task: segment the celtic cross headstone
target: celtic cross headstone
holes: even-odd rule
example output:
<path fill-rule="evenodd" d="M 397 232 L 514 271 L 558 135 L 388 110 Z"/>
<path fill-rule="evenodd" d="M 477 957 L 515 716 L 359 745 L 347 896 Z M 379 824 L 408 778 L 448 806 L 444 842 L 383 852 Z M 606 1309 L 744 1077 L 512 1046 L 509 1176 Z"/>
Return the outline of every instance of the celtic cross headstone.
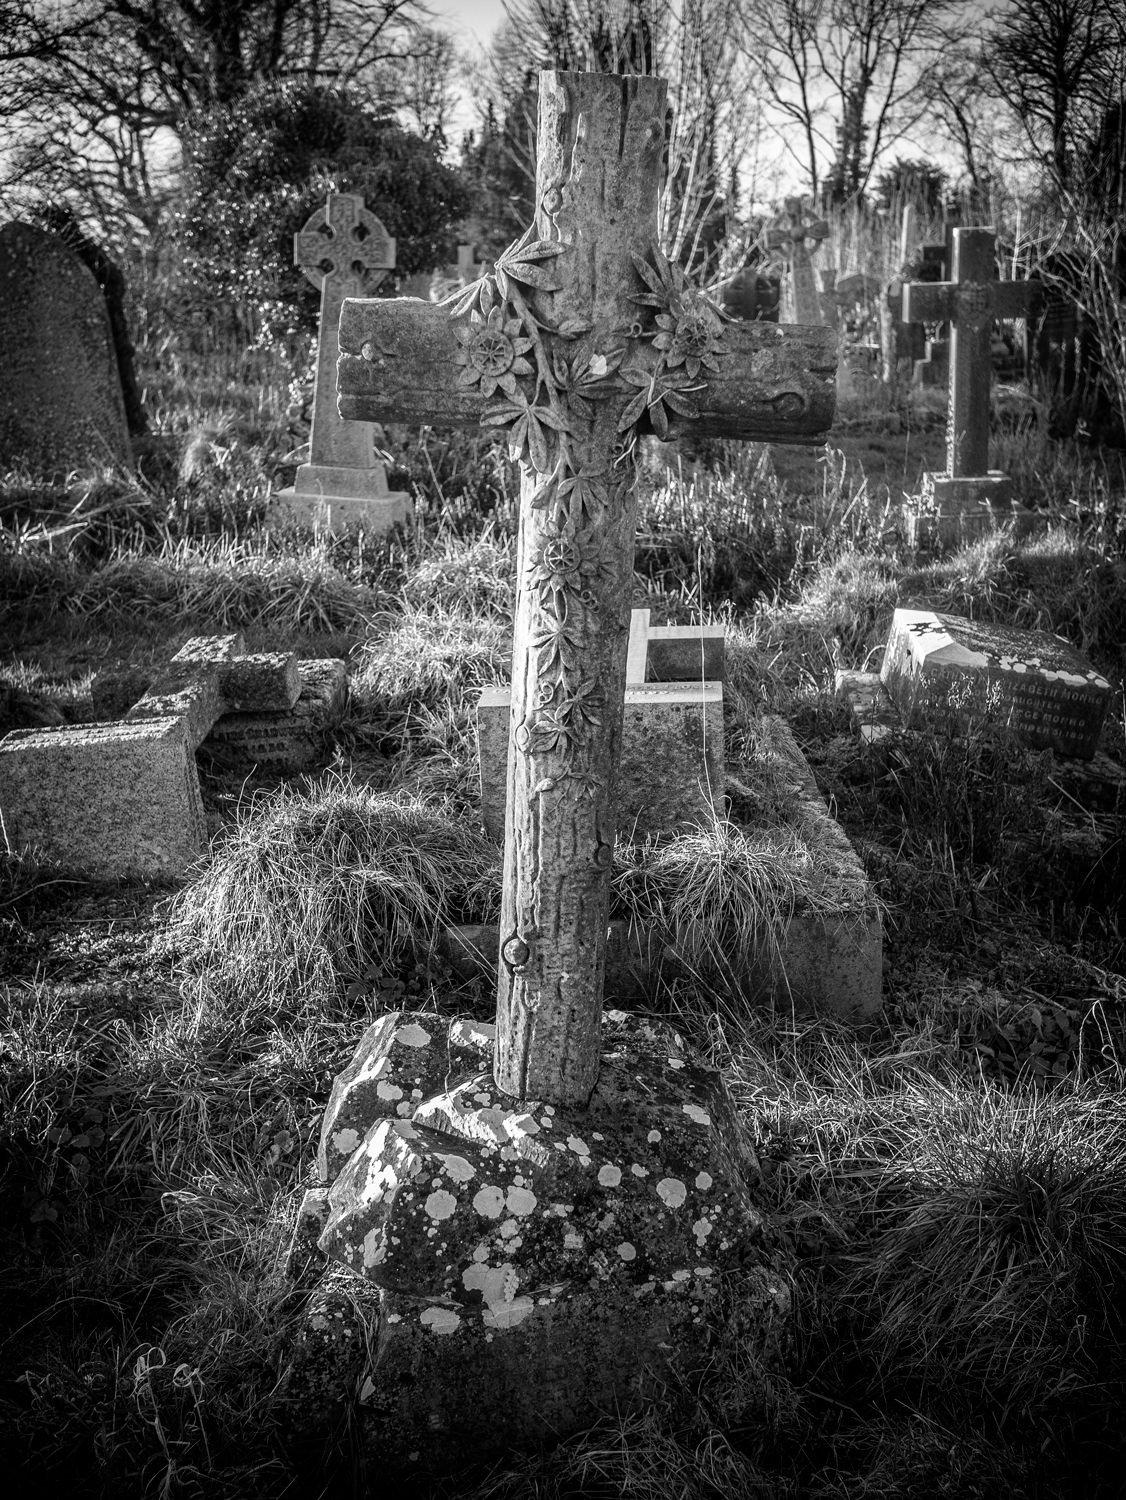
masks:
<path fill-rule="evenodd" d="M 792 197 L 784 201 L 786 221 L 767 232 L 767 248 L 784 250 L 790 265 L 791 278 L 789 294 L 791 306 L 784 309 L 796 323 L 814 325 L 826 323 L 820 295 L 817 288 L 808 242 L 812 242 L 814 248 L 829 235 L 829 228 L 825 220 L 809 218 L 800 198 Z"/>
<path fill-rule="evenodd" d="M 600 1028 L 637 511 L 635 450 L 638 436 L 651 431 L 663 439 L 685 430 L 751 439 L 814 443 L 832 421 L 836 341 L 832 329 L 729 322 L 662 253 L 657 242 L 657 205 L 664 141 L 666 84 L 657 78 L 547 71 L 541 75 L 536 221 L 486 276 L 447 302 L 346 300 L 341 321 L 340 411 L 343 417 L 504 429 L 522 467 L 497 1012 L 496 1085 L 509 1096 L 584 1107 L 598 1077 Z"/>
<path fill-rule="evenodd" d="M 409 496 L 389 491 L 384 466 L 375 454 L 372 423 L 342 421 L 336 409 L 335 388 L 339 356 L 338 325 L 344 298 L 372 292 L 395 265 L 395 241 L 357 193 L 328 193 L 326 204 L 317 210 L 294 236 L 294 263 L 321 294 L 309 461 L 298 468 L 293 487 L 278 497 L 287 516 L 337 529 L 353 525 L 381 531 L 408 514 Z"/>

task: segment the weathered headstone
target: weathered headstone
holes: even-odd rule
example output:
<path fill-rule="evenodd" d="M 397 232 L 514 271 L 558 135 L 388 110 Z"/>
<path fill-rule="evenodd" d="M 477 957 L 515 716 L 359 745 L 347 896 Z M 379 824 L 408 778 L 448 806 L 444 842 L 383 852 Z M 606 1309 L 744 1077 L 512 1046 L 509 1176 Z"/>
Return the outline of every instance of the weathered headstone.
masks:
<path fill-rule="evenodd" d="M 49 234 L 24 223 L 11 222 L 0 228 L 0 340 L 5 352 L 0 375 L 0 469 L 20 466 L 39 478 L 60 479 L 72 470 L 107 464 L 130 465 L 132 458 L 117 362 L 103 295 L 93 275 L 67 246 Z"/>
<path fill-rule="evenodd" d="M 621 757 L 618 768 L 618 825 L 623 835 L 633 840 L 713 822 L 721 805 L 724 785 L 723 670 L 723 627 L 650 627 L 648 610 L 633 610 L 628 648 Z M 511 693 L 507 687 L 482 688 L 476 710 L 482 817 L 487 836 L 499 842 L 505 831 L 505 775 L 510 734 Z"/>
<path fill-rule="evenodd" d="M 338 332 L 340 310 L 345 297 L 372 291 L 395 265 L 395 242 L 358 194 L 329 193 L 325 207 L 317 211 L 294 237 L 294 261 L 310 282 L 322 292 L 309 461 L 298 468 L 293 487 L 278 493 L 275 503 L 278 515 L 331 530 L 361 528 L 378 533 L 407 518 L 410 508 L 409 495 L 389 490 L 384 466 L 375 453 L 372 423 L 342 421 L 336 409 L 336 374 L 339 357 Z"/>
<path fill-rule="evenodd" d="M 930 529 L 940 542 L 959 535 L 968 535 L 1013 517 L 1009 477 L 988 467 L 991 367 L 991 327 L 994 317 L 1021 316 L 1038 288 L 1031 282 L 998 282 L 994 260 L 995 235 L 989 229 L 954 229 L 952 281 L 927 284 L 908 283 L 903 290 L 903 313 L 905 321 L 944 320 L 950 324 L 950 375 L 947 427 L 947 468 L 943 474 L 924 474 L 920 510 L 909 512 L 908 521 L 915 515 L 916 533 L 909 540 L 919 541 L 918 515 L 927 516 Z"/>
<path fill-rule="evenodd" d="M 814 249 L 820 241 L 828 237 L 829 227 L 825 221 L 808 217 L 800 198 L 792 197 L 785 200 L 785 223 L 768 230 L 766 241 L 768 248 L 785 250 L 790 269 L 790 283 L 784 292 L 783 321 L 813 325 L 826 323 L 821 295 L 818 290 L 807 242 L 812 241 Z"/>
<path fill-rule="evenodd" d="M 189 639 L 130 709 L 124 722 L 85 724 L 9 733 L 0 743 L 0 813 L 6 842 L 12 849 L 36 849 L 68 865 L 104 878 L 176 875 L 206 848 L 206 834 L 194 751 L 223 712 L 291 711 L 301 690 L 295 657 L 281 653 L 245 654 L 241 635 Z"/>
<path fill-rule="evenodd" d="M 896 609 L 881 669 L 881 680 L 907 727 L 964 725 L 984 721 L 1016 734 L 1025 744 L 1087 759 L 1094 755 L 1111 698 L 1111 685 L 1074 647 L 1047 632 L 1027 631 L 926 610 Z"/>
<path fill-rule="evenodd" d="M 349 417 L 505 428 L 523 466 L 495 1053 L 463 1069 L 437 1064 L 401 1082 L 391 1048 L 426 1049 L 439 1042 L 437 1019 L 394 1018 L 357 1067 L 391 1109 L 329 1135 L 339 1152 L 354 1148 L 331 1190 L 322 1247 L 380 1288 L 380 1348 L 361 1374 L 361 1408 L 381 1452 L 479 1453 L 484 1426 L 495 1443 L 570 1429 L 608 1401 L 636 1402 L 670 1356 L 694 1363 L 716 1315 L 717 1272 L 740 1253 L 758 1338 L 779 1310 L 773 1257 L 746 1237 L 748 1159 L 727 1135 L 732 1117 L 721 1080 L 695 1064 L 666 1030 L 624 1020 L 602 1029 L 603 978 L 622 728 L 636 508 L 635 445 L 647 430 L 665 438 L 690 425 L 719 435 L 814 440 L 832 419 L 835 338 L 831 330 L 724 322 L 657 247 L 657 193 L 665 135 L 665 83 L 652 77 L 547 72 L 541 75 L 535 225 L 497 261 L 495 272 L 448 305 L 346 301 L 341 322 L 340 412 Z M 323 1382 L 332 1319 L 309 1318 L 309 1390 Z"/>

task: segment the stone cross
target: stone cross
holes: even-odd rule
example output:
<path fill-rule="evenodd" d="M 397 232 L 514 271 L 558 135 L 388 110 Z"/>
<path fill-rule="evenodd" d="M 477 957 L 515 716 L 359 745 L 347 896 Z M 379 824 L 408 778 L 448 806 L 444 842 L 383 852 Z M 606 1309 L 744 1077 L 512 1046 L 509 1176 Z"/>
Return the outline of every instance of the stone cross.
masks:
<path fill-rule="evenodd" d="M 317 210 L 294 236 L 294 262 L 321 294 L 309 463 L 299 466 L 293 488 L 279 495 L 283 510 L 298 519 L 335 525 L 352 522 L 377 530 L 406 516 L 409 497 L 389 492 L 384 467 L 375 455 L 372 423 L 341 421 L 335 402 L 336 373 L 339 357 L 338 324 L 344 298 L 373 291 L 395 265 L 395 240 L 357 194 L 329 193 L 325 205 Z"/>
<path fill-rule="evenodd" d="M 790 263 L 793 318 L 796 323 L 815 325 L 825 322 L 807 241 L 819 242 L 829 235 L 829 227 L 824 220 L 807 218 L 801 198 L 793 197 L 785 199 L 784 205 L 788 220 L 784 226 L 772 228 L 767 235 L 767 248 L 785 250 Z"/>
<path fill-rule="evenodd" d="M 947 322 L 950 326 L 950 370 L 947 436 L 947 473 L 953 477 L 985 475 L 988 471 L 988 449 L 991 367 L 991 329 L 994 318 L 1025 316 L 1040 284 L 1033 282 L 1000 282 L 997 278 L 994 257 L 995 233 L 985 228 L 953 229 L 952 280 L 929 283 L 907 283 L 903 288 L 903 317 L 906 322 Z"/>
<path fill-rule="evenodd" d="M 441 305 L 407 300 L 346 301 L 341 321 L 340 412 L 346 418 L 501 428 L 523 463 L 506 793 L 506 829 L 498 974 L 496 1083 L 509 1096 L 585 1107 L 598 1076 L 603 987 L 636 527 L 636 438 L 647 431 L 666 439 L 685 429 L 735 437 L 814 442 L 832 421 L 836 339 L 831 329 L 727 322 L 662 254 L 657 243 L 657 206 L 665 132 L 665 82 L 657 78 L 549 71 L 541 74 L 535 224 L 497 260 L 494 272 Z"/>

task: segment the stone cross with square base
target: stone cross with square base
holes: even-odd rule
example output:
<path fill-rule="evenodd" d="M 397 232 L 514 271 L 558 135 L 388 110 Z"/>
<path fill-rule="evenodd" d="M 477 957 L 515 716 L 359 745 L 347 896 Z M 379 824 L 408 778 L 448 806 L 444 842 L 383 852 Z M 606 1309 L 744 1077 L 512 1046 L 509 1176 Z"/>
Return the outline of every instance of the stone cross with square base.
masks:
<path fill-rule="evenodd" d="M 665 134 L 665 83 L 658 78 L 551 71 L 540 74 L 536 223 L 497 260 L 494 273 L 437 307 L 415 299 L 345 301 L 341 323 L 340 408 L 342 417 L 502 428 L 522 464 L 497 1011 L 496 1083 L 510 1097 L 585 1106 L 597 1078 L 637 508 L 635 447 L 639 434 L 692 430 L 743 438 L 813 443 L 833 417 L 836 340 L 832 329 L 729 323 L 665 257 L 657 245 L 657 207 Z"/>
<path fill-rule="evenodd" d="M 903 317 L 906 322 L 947 322 L 950 326 L 950 372 L 947 438 L 947 473 L 953 477 L 987 475 L 991 369 L 991 329 L 994 319 L 1025 316 L 1039 288 L 1039 282 L 1001 282 L 997 278 L 994 256 L 995 234 L 987 228 L 953 229 L 952 280 L 929 283 L 907 283 L 903 288 Z"/>
<path fill-rule="evenodd" d="M 821 324 L 826 321 L 816 283 L 807 241 L 813 241 L 814 247 L 829 235 L 829 227 L 824 220 L 807 218 L 801 198 L 785 198 L 786 224 L 768 230 L 766 241 L 768 249 L 784 249 L 790 262 L 793 320 L 799 324 Z"/>
<path fill-rule="evenodd" d="M 326 204 L 317 210 L 294 236 L 294 262 L 321 294 L 317 357 L 309 462 L 299 467 L 293 488 L 279 495 L 283 510 L 297 519 L 323 521 L 331 527 L 352 522 L 377 531 L 405 517 L 409 504 L 407 495 L 389 493 L 384 467 L 375 455 L 371 422 L 344 422 L 337 413 L 335 397 L 336 374 L 339 357 L 338 326 L 344 298 L 372 292 L 396 264 L 395 241 L 357 193 L 328 193 Z"/>

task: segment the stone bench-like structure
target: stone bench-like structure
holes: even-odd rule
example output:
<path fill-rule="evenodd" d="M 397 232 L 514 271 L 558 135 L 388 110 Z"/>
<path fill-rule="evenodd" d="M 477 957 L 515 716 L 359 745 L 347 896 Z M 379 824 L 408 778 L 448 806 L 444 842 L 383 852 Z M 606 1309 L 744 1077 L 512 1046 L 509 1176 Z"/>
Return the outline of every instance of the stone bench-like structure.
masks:
<path fill-rule="evenodd" d="M 6 843 L 10 849 L 32 850 L 101 878 L 165 877 L 179 873 L 206 849 L 206 831 L 194 752 L 220 718 L 227 713 L 292 712 L 302 689 L 297 660 L 291 653 L 245 653 L 241 634 L 191 638 L 174 656 L 121 721 L 15 731 L 0 741 L 0 807 Z"/>

